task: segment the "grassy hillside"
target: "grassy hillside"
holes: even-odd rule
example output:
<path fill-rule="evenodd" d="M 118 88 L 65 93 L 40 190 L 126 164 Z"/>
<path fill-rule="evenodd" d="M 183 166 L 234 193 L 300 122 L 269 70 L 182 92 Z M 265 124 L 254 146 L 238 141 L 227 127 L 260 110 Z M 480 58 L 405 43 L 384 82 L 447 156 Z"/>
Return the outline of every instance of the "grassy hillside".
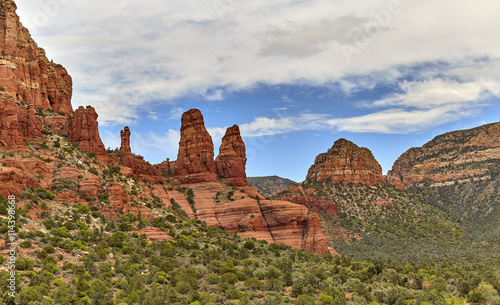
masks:
<path fill-rule="evenodd" d="M 398 262 L 381 260 L 364 262 L 345 257 L 321 256 L 292 249 L 286 246 L 246 239 L 206 225 L 197 220 L 190 220 L 172 210 L 166 216 L 149 220 L 125 214 L 116 221 L 101 218 L 82 206 L 68 207 L 54 219 L 45 219 L 38 224 L 19 211 L 19 233 L 21 253 L 18 257 L 16 280 L 20 283 L 16 300 L 9 299 L 5 285 L 0 285 L 0 304 L 104 304 L 191 304 L 367 304 L 467 304 L 499 304 L 500 278 L 497 269 L 482 268 L 475 262 L 463 261 L 461 265 L 443 264 L 402 264 Z M 132 228 L 152 226 L 168 234 L 172 239 L 159 242 L 149 242 L 145 235 L 137 234 Z M 0 280 L 5 283 L 9 276 L 8 272 L 0 271 Z M 50 199 L 40 199 L 41 203 L 50 203 Z M 0 256 L 2 263 L 7 258 Z"/>
<path fill-rule="evenodd" d="M 370 187 L 360 184 L 332 184 L 328 182 L 313 182 L 300 184 L 306 194 L 301 194 L 285 191 L 276 196 L 280 198 L 308 205 L 310 208 L 318 211 L 321 219 L 322 228 L 328 237 L 331 245 L 339 252 L 362 260 L 385 259 L 395 259 L 401 262 L 426 262 L 430 263 L 448 260 L 455 263 L 464 260 L 472 259 L 490 263 L 496 263 L 500 257 L 497 246 L 493 245 L 483 245 L 470 239 L 468 234 L 452 216 L 444 211 L 423 202 L 419 197 L 407 192 L 400 191 L 387 184 L 381 184 Z"/>
<path fill-rule="evenodd" d="M 500 159 L 488 160 L 488 172 L 483 176 L 479 178 L 474 178 L 464 179 L 442 183 L 433 183 L 428 181 L 423 183 L 416 184 L 411 187 L 410 191 L 421 196 L 424 202 L 441 210 L 447 213 L 457 220 L 475 242 L 479 242 L 500 243 Z"/>

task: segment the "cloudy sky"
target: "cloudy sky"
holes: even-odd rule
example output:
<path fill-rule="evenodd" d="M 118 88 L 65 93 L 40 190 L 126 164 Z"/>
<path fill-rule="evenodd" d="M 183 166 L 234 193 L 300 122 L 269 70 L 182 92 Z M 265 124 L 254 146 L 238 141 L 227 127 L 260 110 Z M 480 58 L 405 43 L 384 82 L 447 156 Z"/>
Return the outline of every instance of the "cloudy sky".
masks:
<path fill-rule="evenodd" d="M 469 1 L 463 0 L 285 0 L 272 2 L 260 0 L 149 0 L 145 1 L 119 0 L 17 0 L 20 19 L 50 59 L 65 66 L 73 77 L 74 86 L 73 107 L 92 105 L 98 110 L 101 136 L 106 146 L 113 148 L 119 146 L 119 131 L 126 125 L 131 126 L 131 149 L 153 163 L 177 157 L 181 113 L 191 108 L 201 109 L 217 150 L 226 127 L 239 124 L 248 152 L 247 175 L 278 175 L 302 181 L 317 154 L 325 151 L 339 138 L 343 137 L 370 149 L 386 172 L 400 154 L 412 146 L 420 146 L 440 133 L 500 121 L 500 1 L 488 0 Z"/>

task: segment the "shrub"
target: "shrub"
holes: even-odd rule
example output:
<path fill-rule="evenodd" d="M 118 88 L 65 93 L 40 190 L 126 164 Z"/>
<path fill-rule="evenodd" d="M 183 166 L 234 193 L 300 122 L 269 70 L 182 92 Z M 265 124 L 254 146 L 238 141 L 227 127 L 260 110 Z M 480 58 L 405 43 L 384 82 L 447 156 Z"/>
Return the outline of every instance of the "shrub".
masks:
<path fill-rule="evenodd" d="M 28 248 L 32 247 L 32 242 L 29 240 L 25 240 L 21 242 L 20 245 L 23 248 Z"/>
<path fill-rule="evenodd" d="M 43 117 L 46 117 L 46 115 L 43 110 L 42 108 L 37 108 L 36 111 L 36 115 Z"/>

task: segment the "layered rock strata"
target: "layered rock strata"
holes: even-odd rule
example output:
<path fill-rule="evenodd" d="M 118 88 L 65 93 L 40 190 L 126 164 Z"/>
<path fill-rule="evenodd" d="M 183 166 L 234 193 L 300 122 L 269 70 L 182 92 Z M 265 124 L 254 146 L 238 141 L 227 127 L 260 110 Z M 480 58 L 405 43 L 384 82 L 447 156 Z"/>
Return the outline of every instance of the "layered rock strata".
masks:
<path fill-rule="evenodd" d="M 37 117 L 33 108 L 22 104 L 13 99 L 0 96 L 0 147 L 11 149 L 21 150 L 25 150 L 25 141 L 39 140 L 42 136 L 42 131 L 43 129 L 41 120 Z"/>
<path fill-rule="evenodd" d="M 388 181 L 396 185 L 400 185 L 407 186 L 427 180 L 434 182 L 443 182 L 451 180 L 456 180 L 473 177 L 485 177 L 488 175 L 489 167 L 500 159 L 500 122 L 477 127 L 472 129 L 451 132 L 436 137 L 432 140 L 421 147 L 411 148 L 400 156 L 388 173 Z"/>
<path fill-rule="evenodd" d="M 121 144 L 119 153 L 121 161 L 125 166 L 131 168 L 135 175 L 158 175 L 159 171 L 156 167 L 145 161 L 143 157 L 132 154 L 130 146 L 130 137 L 131 133 L 129 127 L 127 126 L 120 132 L 121 140 Z"/>
<path fill-rule="evenodd" d="M 246 177 L 245 166 L 246 168 L 246 150 L 245 145 L 241 137 L 239 126 L 235 125 L 227 129 L 219 149 L 219 155 L 216 157 L 215 162 L 217 173 L 222 179 L 223 182 L 233 186 L 247 186 L 248 184 Z"/>
<path fill-rule="evenodd" d="M 93 107 L 89 106 L 86 107 L 80 106 L 74 113 L 70 120 L 69 136 L 68 140 L 78 145 L 83 150 L 90 153 L 93 151 L 100 160 L 109 161 L 109 157 L 100 137 L 98 127 L 98 123 L 97 121 L 98 115 Z"/>
<path fill-rule="evenodd" d="M 367 185 L 373 185 L 387 180 L 382 173 L 382 169 L 380 165 L 375 159 L 371 151 L 363 147 L 359 147 L 352 142 L 345 139 L 338 139 L 328 151 L 317 156 L 314 163 L 309 170 L 306 179 L 308 181 L 322 181 L 327 180 L 333 183 L 361 183 Z"/>
<path fill-rule="evenodd" d="M 204 120 L 201 112 L 197 109 L 192 109 L 182 114 L 181 125 L 181 138 L 179 144 L 178 156 L 173 173 L 176 178 L 182 183 L 189 183 L 210 182 L 217 181 L 216 167 L 214 160 L 214 148 L 212 139 L 204 125 Z"/>
<path fill-rule="evenodd" d="M 1 0 L 0 5 L 0 95 L 10 96 L 37 109 L 50 110 L 67 115 L 71 114 L 73 110 L 71 105 L 72 87 L 72 80 L 64 67 L 47 59 L 45 51 L 34 42 L 28 31 L 20 22 L 16 12 L 17 7 L 13 0 Z"/>

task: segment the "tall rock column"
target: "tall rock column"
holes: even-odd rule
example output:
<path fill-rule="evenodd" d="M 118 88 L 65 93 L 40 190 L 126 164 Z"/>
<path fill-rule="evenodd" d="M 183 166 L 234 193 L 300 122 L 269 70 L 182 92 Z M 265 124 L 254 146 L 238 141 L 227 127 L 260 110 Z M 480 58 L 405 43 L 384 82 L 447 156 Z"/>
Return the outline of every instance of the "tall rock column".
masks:
<path fill-rule="evenodd" d="M 204 125 L 204 120 L 201 112 L 197 109 L 192 109 L 182 114 L 181 125 L 181 138 L 179 144 L 178 158 L 175 165 L 174 176 L 178 178 L 181 183 L 188 183 L 211 182 L 217 181 L 216 167 L 214 160 L 214 148 L 212 139 Z"/>
<path fill-rule="evenodd" d="M 246 152 L 245 145 L 240 134 L 240 130 L 238 125 L 234 125 L 226 130 L 225 136 L 222 138 L 222 142 L 219 150 L 219 154 L 215 160 L 217 173 L 223 180 L 226 183 L 233 186 L 247 186 L 248 184 L 246 177 L 245 166 L 246 168 Z"/>
<path fill-rule="evenodd" d="M 71 119 L 70 126 L 70 131 L 68 140 L 77 144 L 82 149 L 87 152 L 95 152 L 99 160 L 108 161 L 109 157 L 102 141 L 99 135 L 98 124 L 97 119 L 98 115 L 93 107 L 89 106 L 86 107 L 80 106 L 74 113 Z"/>
<path fill-rule="evenodd" d="M 145 161 L 143 157 L 132 154 L 130 144 L 130 139 L 131 131 L 127 125 L 120 133 L 121 139 L 121 145 L 119 154 L 121 159 L 122 163 L 133 170 L 134 174 L 139 175 L 159 175 L 159 171 L 156 167 Z"/>
<path fill-rule="evenodd" d="M 130 137 L 131 133 L 129 128 L 127 125 L 120 133 L 121 138 L 121 142 L 120 153 L 123 154 L 131 153 L 130 142 Z"/>

